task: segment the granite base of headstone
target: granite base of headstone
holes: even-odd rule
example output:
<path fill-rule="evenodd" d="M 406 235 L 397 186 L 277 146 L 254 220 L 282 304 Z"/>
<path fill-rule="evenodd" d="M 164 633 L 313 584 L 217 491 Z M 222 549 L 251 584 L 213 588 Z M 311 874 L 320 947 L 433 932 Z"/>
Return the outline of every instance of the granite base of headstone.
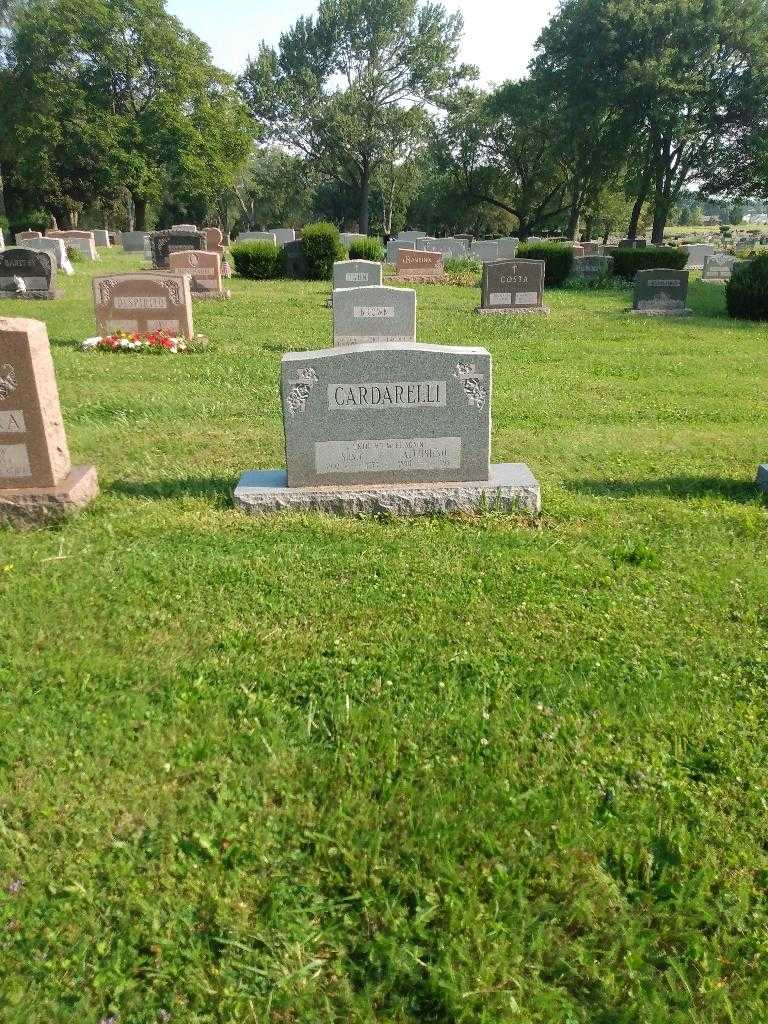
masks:
<path fill-rule="evenodd" d="M 518 464 L 490 465 L 491 355 L 486 349 L 409 343 L 393 346 L 367 344 L 345 350 L 335 349 L 284 354 L 280 369 L 287 470 L 249 471 L 242 476 L 234 492 L 235 505 L 254 515 L 290 510 L 317 511 L 346 516 L 369 515 L 407 516 L 485 510 L 540 512 L 540 486 L 526 465 Z"/>
<path fill-rule="evenodd" d="M 18 318 L 0 318 L 0 523 L 17 526 L 34 525 L 57 520 L 90 503 L 98 493 L 97 473 L 92 465 L 72 466 L 69 454 L 46 326 L 40 321 Z"/>
<path fill-rule="evenodd" d="M 759 465 L 758 469 L 756 481 L 759 488 L 768 494 L 768 463 Z"/>

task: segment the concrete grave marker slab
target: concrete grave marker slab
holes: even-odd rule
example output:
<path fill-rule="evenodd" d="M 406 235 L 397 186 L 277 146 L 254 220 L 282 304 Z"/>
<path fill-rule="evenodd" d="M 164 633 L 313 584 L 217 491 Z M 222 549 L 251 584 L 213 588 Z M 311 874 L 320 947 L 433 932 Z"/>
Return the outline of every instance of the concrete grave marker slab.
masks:
<path fill-rule="evenodd" d="M 0 299 L 55 299 L 61 297 L 61 292 L 56 290 L 56 258 L 48 252 L 36 251 L 26 247 L 9 247 L 0 254 Z"/>
<path fill-rule="evenodd" d="M 61 238 L 67 247 L 79 250 L 86 260 L 90 261 L 94 261 L 99 258 L 96 250 L 96 246 L 93 231 L 87 231 L 71 230 L 65 231 L 48 230 L 45 237 L 54 238 Z"/>
<path fill-rule="evenodd" d="M 45 324 L 36 320 L 17 318 L 0 318 L 0 522 L 22 523 L 37 522 L 63 514 L 92 500 L 98 491 L 96 472 L 93 466 L 72 466 L 65 434 L 53 364 Z"/>
<path fill-rule="evenodd" d="M 688 270 L 695 269 L 703 269 L 707 259 L 715 254 L 715 249 L 713 245 L 695 244 L 682 246 L 688 253 L 688 260 L 684 269 Z"/>
<path fill-rule="evenodd" d="M 507 237 L 498 239 L 498 259 L 515 259 L 520 242 L 519 238 L 515 237 Z"/>
<path fill-rule="evenodd" d="M 171 271 L 190 275 L 190 283 L 191 295 L 193 299 L 230 299 L 230 291 L 224 291 L 222 287 L 221 262 L 221 256 L 215 252 L 199 251 L 170 252 L 169 259 Z"/>
<path fill-rule="evenodd" d="M 437 252 L 400 249 L 397 255 L 396 264 L 397 277 L 405 281 L 427 283 L 434 283 L 446 281 L 443 253 Z"/>
<path fill-rule="evenodd" d="M 189 231 L 176 229 L 166 231 L 154 232 L 149 235 L 150 241 L 152 263 L 155 269 L 169 269 L 170 265 L 169 257 L 171 252 L 205 251 L 206 237 L 204 233 L 196 230 Z"/>
<path fill-rule="evenodd" d="M 639 271 L 635 276 L 632 312 L 639 315 L 664 315 L 673 316 L 689 315 L 692 311 L 686 308 L 689 275 L 687 270 L 651 269 Z"/>
<path fill-rule="evenodd" d="M 390 346 L 368 344 L 346 350 L 334 349 L 285 355 L 281 364 L 281 380 L 287 471 L 255 471 L 244 474 L 235 492 L 235 504 L 254 515 L 289 509 L 320 510 L 343 515 L 375 514 L 418 515 L 458 510 L 473 511 L 486 507 L 535 512 L 540 508 L 540 487 L 528 468 L 520 464 L 490 465 L 490 412 L 492 396 L 491 355 L 483 348 L 405 344 Z"/>
<path fill-rule="evenodd" d="M 734 267 L 738 261 L 736 257 L 725 254 L 715 254 L 706 258 L 702 273 L 702 281 L 729 281 Z"/>
<path fill-rule="evenodd" d="M 161 329 L 173 336 L 184 336 L 189 339 L 194 337 L 190 283 L 189 277 L 183 274 L 141 272 L 133 274 L 121 274 L 93 278 L 94 305 L 97 323 L 104 336 L 122 330 L 133 333 L 150 333 Z"/>
<path fill-rule="evenodd" d="M 120 239 L 120 243 L 125 252 L 144 252 L 145 242 L 148 236 L 146 231 L 134 231 L 130 232 L 126 231 L 121 233 Z"/>
<path fill-rule="evenodd" d="M 333 336 L 334 346 L 351 346 L 374 342 L 390 344 L 416 341 L 416 294 L 414 290 L 391 287 L 365 287 L 335 289 L 333 300 Z"/>
<path fill-rule="evenodd" d="M 547 313 L 548 309 L 543 304 L 545 272 L 545 264 L 543 260 L 517 259 L 486 264 L 483 268 L 483 275 L 481 285 L 481 305 L 477 311 L 484 314 L 497 313 L 509 314 L 530 312 Z"/>
<path fill-rule="evenodd" d="M 55 262 L 57 269 L 69 276 L 74 275 L 74 269 L 67 255 L 66 248 L 63 240 L 59 238 L 41 238 L 37 239 L 30 239 L 24 242 L 21 247 L 48 253 Z"/>

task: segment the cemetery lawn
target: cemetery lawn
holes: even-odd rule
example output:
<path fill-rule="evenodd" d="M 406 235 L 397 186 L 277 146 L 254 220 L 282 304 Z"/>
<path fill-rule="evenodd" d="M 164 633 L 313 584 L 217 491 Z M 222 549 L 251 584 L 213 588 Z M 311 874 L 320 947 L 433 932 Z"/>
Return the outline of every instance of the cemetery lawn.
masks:
<path fill-rule="evenodd" d="M 550 317 L 476 317 L 477 289 L 419 286 L 419 340 L 488 346 L 494 358 L 493 460 L 527 462 L 543 485 L 544 513 L 539 524 L 514 516 L 381 522 L 298 515 L 251 520 L 231 506 L 231 492 L 242 470 L 284 465 L 277 381 L 282 352 L 328 344 L 330 319 L 324 283 L 232 281 L 232 302 L 195 304 L 196 327 L 211 339 L 207 352 L 182 357 L 84 354 L 76 346 L 94 331 L 89 266 L 79 262 L 60 302 L 0 302 L 0 315 L 39 317 L 49 325 L 72 458 L 98 466 L 103 493 L 92 508 L 64 526 L 21 533 L 0 529 L 0 1015 L 3 1024 L 156 1024 L 314 1024 L 501 1024 L 755 1024 L 768 1016 L 768 512 L 753 483 L 757 463 L 768 460 L 768 329 L 727 319 L 722 284 L 692 283 L 690 320 L 632 318 L 628 292 L 547 291 Z M 103 255 L 98 271 L 140 268 L 141 257 Z"/>

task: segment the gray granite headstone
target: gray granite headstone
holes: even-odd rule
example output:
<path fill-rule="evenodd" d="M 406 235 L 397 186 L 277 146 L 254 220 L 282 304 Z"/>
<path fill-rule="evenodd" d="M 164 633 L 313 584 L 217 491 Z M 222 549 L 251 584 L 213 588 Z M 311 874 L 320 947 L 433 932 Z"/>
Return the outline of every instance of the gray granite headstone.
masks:
<path fill-rule="evenodd" d="M 262 241 L 269 242 L 273 244 L 277 244 L 277 239 L 274 232 L 258 231 L 243 231 L 238 234 L 236 242 L 241 243 L 255 241 Z"/>
<path fill-rule="evenodd" d="M 382 286 L 382 265 L 378 262 L 362 260 L 336 261 L 333 267 L 333 289 L 346 288 L 354 288 L 366 286 Z"/>
<path fill-rule="evenodd" d="M 287 353 L 282 358 L 281 383 L 289 487 L 488 480 L 490 453 L 491 356 L 484 348 L 434 346 L 411 343 L 392 346 L 368 344 L 350 349 Z"/>
<path fill-rule="evenodd" d="M 519 310 L 542 309 L 545 274 L 545 264 L 543 260 L 517 259 L 486 264 L 483 268 L 481 299 L 481 310 Z"/>
<path fill-rule="evenodd" d="M 274 228 L 269 230 L 270 233 L 274 234 L 277 244 L 283 246 L 288 242 L 292 242 L 296 240 L 296 234 L 294 228 Z"/>
<path fill-rule="evenodd" d="M 120 240 L 122 247 L 125 252 L 143 252 L 146 238 L 148 233 L 144 231 L 125 231 L 121 233 Z"/>
<path fill-rule="evenodd" d="M 468 251 L 468 243 L 463 239 L 452 237 L 430 239 L 429 244 L 425 246 L 425 249 L 434 252 L 442 253 L 446 259 L 457 259 L 466 258 Z M 417 244 L 417 248 L 421 248 L 421 244 L 424 240 Z"/>
<path fill-rule="evenodd" d="M 471 256 L 480 262 L 485 263 L 490 263 L 499 259 L 499 243 L 495 241 L 478 240 L 472 242 L 471 249 Z"/>
<path fill-rule="evenodd" d="M 65 243 L 63 239 L 45 237 L 47 238 L 30 239 L 22 243 L 22 247 L 48 253 L 55 261 L 57 268 L 69 276 L 74 275 L 74 269 L 67 255 Z"/>
<path fill-rule="evenodd" d="M 427 232 L 419 230 L 406 230 L 399 233 L 396 239 L 398 241 L 413 241 L 414 243 L 420 239 L 427 236 Z"/>
<path fill-rule="evenodd" d="M 105 229 L 94 229 L 93 233 L 96 246 L 99 247 L 110 247 L 111 245 L 109 236 L 109 232 Z"/>
<path fill-rule="evenodd" d="M 351 346 L 374 342 L 391 344 L 416 341 L 416 292 L 410 289 L 371 286 L 365 287 L 335 289 L 333 304 L 333 340 L 335 346 Z"/>
<path fill-rule="evenodd" d="M 56 262 L 52 255 L 46 252 L 33 250 L 25 247 L 10 247 L 0 253 L 0 299 L 50 299 L 60 297 L 55 289 L 56 273 Z"/>
<path fill-rule="evenodd" d="M 515 237 L 506 237 L 498 239 L 498 249 L 499 259 L 515 259 L 520 242 L 519 238 Z"/>
<path fill-rule="evenodd" d="M 394 264 L 397 259 L 397 254 L 400 249 L 408 249 L 412 251 L 416 249 L 416 241 L 402 241 L 394 239 L 387 243 L 387 262 Z"/>
<path fill-rule="evenodd" d="M 702 281 L 729 281 L 735 265 L 738 261 L 736 257 L 725 254 L 715 254 L 707 258 L 702 271 Z"/>
<path fill-rule="evenodd" d="M 689 275 L 688 271 L 658 268 L 639 271 L 636 275 L 634 285 L 633 312 L 662 315 L 683 315 L 689 312 L 686 307 Z"/>
<path fill-rule="evenodd" d="M 685 267 L 686 270 L 697 269 L 703 269 L 706 259 L 715 254 L 715 249 L 713 245 L 697 244 L 691 244 L 683 247 L 688 253 L 688 260 Z"/>
<path fill-rule="evenodd" d="M 299 239 L 285 243 L 283 249 L 286 273 L 289 278 L 301 279 L 307 277 L 307 267 L 304 255 L 302 241 Z"/>
<path fill-rule="evenodd" d="M 347 249 L 355 242 L 365 240 L 368 236 L 358 232 L 340 232 L 340 241 Z"/>
<path fill-rule="evenodd" d="M 586 255 L 574 258 L 572 267 L 571 276 L 588 279 L 595 279 L 604 277 L 610 275 L 613 269 L 613 258 L 609 256 L 593 255 Z"/>

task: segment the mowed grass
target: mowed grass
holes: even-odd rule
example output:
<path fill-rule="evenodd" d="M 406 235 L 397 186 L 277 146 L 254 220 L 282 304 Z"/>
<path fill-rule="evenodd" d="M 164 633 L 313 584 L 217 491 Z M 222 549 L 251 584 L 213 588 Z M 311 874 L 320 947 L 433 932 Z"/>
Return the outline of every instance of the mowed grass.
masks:
<path fill-rule="evenodd" d="M 0 1020 L 5 1024 L 90 1024 L 114 1015 L 120 1024 L 304 1024 L 308 1022 L 478 1024 L 755 1024 L 768 1016 L 768 512 L 753 483 L 757 463 L 768 458 L 768 330 L 726 318 L 722 286 L 692 283 L 690 320 L 634 319 L 628 293 L 549 291 L 550 317 L 477 318 L 473 288 L 419 287 L 418 338 L 430 342 L 486 345 L 494 355 L 493 458 L 528 463 L 542 483 L 545 509 L 540 523 L 512 516 L 379 522 L 304 515 L 250 520 L 231 506 L 231 490 L 243 469 L 284 465 L 277 381 L 283 351 L 327 346 L 331 329 L 324 284 L 232 282 L 232 302 L 195 304 L 196 327 L 212 341 L 203 355 L 153 357 L 82 354 L 76 345 L 94 331 L 89 268 L 81 263 L 58 303 L 0 303 L 0 314 L 40 317 L 48 323 L 72 455 L 99 468 L 103 494 L 89 511 L 58 529 L 0 533 Z M 104 256 L 97 270 L 139 268 L 140 258 Z"/>

